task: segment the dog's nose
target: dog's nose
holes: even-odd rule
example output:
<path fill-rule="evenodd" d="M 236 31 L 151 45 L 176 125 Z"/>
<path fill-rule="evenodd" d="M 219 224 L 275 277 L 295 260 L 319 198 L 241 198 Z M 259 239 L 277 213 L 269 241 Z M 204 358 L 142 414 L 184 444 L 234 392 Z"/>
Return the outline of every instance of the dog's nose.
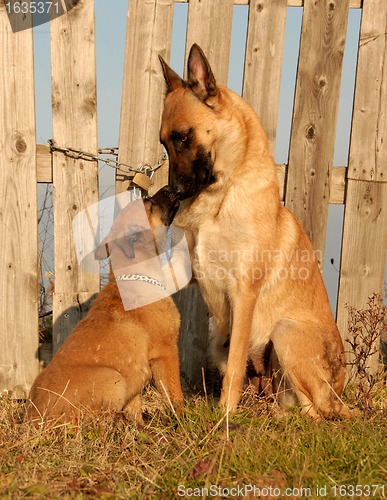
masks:
<path fill-rule="evenodd" d="M 170 204 L 174 204 L 177 200 L 178 202 L 178 194 L 173 190 L 171 186 L 167 185 L 162 188 L 151 198 L 148 199 L 150 199 L 154 202 L 158 204 L 163 204 L 167 203 Z"/>
<path fill-rule="evenodd" d="M 157 204 L 162 212 L 162 219 L 165 225 L 170 225 L 179 207 L 180 203 L 178 194 L 172 190 L 170 186 L 165 186 L 157 192 L 154 196 L 148 199 L 152 201 L 152 203 Z"/>

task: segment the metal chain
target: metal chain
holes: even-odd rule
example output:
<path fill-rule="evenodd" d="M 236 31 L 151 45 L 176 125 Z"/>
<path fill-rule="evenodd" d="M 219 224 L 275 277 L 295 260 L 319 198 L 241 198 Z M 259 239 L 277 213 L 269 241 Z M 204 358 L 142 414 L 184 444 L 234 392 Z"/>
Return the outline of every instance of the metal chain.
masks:
<path fill-rule="evenodd" d="M 127 173 L 145 173 L 151 178 L 155 172 L 164 164 L 167 158 L 166 153 L 163 153 L 154 167 L 147 163 L 142 164 L 140 168 L 135 168 L 127 164 L 110 159 L 103 158 L 97 155 L 72 148 L 66 148 L 57 146 L 51 138 L 48 142 L 50 144 L 51 152 L 58 151 L 56 152 L 61 152 L 66 156 L 75 159 L 80 159 L 88 161 L 102 161 L 108 166 Z M 118 147 L 113 148 L 102 148 L 98 149 L 98 154 L 118 156 Z"/>

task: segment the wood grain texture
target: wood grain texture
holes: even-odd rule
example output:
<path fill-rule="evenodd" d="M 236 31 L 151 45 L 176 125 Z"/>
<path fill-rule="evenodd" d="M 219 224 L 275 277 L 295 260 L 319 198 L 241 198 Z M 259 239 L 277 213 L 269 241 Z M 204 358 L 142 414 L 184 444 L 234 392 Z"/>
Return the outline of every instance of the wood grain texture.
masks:
<path fill-rule="evenodd" d="M 159 141 L 159 132 L 165 92 L 165 84 L 158 56 L 161 55 L 168 63 L 170 56 L 174 0 L 129 0 L 122 101 L 119 144 L 119 161 L 129 164 L 137 169 L 145 162 L 155 165 L 163 150 L 162 146 Z M 117 171 L 116 193 L 126 190 L 130 184 L 130 179 L 126 176 Z M 166 172 L 164 167 L 162 172 L 156 173 L 154 177 L 154 191 L 161 187 Z"/>
<path fill-rule="evenodd" d="M 330 182 L 330 193 L 329 204 L 344 204 L 345 200 L 347 184 L 347 167 L 333 167 Z"/>
<path fill-rule="evenodd" d="M 196 43 L 202 48 L 209 62 L 217 83 L 223 85 L 227 86 L 229 65 L 229 58 L 233 12 L 233 0 L 190 0 L 188 8 L 188 18 L 186 44 L 186 63 L 192 45 Z M 186 78 L 187 66 L 185 63 L 185 69 L 184 78 Z"/>
<path fill-rule="evenodd" d="M 270 152 L 274 158 L 275 148 L 282 65 L 282 61 L 286 19 L 287 5 L 286 0 L 250 0 L 245 64 L 243 86 L 243 96 L 258 115 L 269 140 Z"/>
<path fill-rule="evenodd" d="M 345 210 L 337 314 L 337 323 L 344 340 L 347 335 L 348 314 L 345 304 L 360 309 L 365 309 L 368 298 L 375 293 L 383 294 L 387 244 L 387 151 L 385 146 L 387 125 L 386 111 L 387 107 L 386 59 L 387 51 L 386 34 L 387 22 L 387 0 L 364 0 L 360 36 L 352 128 L 349 159 L 346 203 Z M 375 356 L 369 364 L 374 372 L 378 367 L 378 360 Z"/>
<path fill-rule="evenodd" d="M 13 33 L 4 4 L 0 2 L 0 131 L 0 287 L 1 291 L 0 312 L 1 343 L 0 358 L 0 395 L 4 390 L 11 391 L 13 397 L 25 398 L 39 370 L 38 356 L 38 262 L 36 160 L 36 148 L 33 64 L 33 38 L 31 29 L 24 29 L 31 25 L 31 17 L 27 15 L 23 18 L 18 16 L 20 31 Z"/>
<path fill-rule="evenodd" d="M 285 204 L 301 222 L 315 249 L 321 251 L 322 260 L 318 262 L 321 271 L 323 267 L 326 230 L 328 216 L 330 179 L 332 171 L 338 107 L 340 90 L 342 62 L 345 43 L 349 3 L 348 0 L 337 2 L 333 0 L 309 0 L 305 2 L 301 39 L 289 157 L 289 165 L 286 190 Z"/>
<path fill-rule="evenodd" d="M 50 22 L 51 38 L 52 94 L 53 126 L 53 139 L 58 146 L 72 147 L 96 154 L 98 149 L 97 138 L 96 66 L 95 39 L 94 2 L 90 0 L 80 0 L 70 12 Z M 94 162 L 70 159 L 60 153 L 53 153 L 54 206 L 55 288 L 53 303 L 53 346 L 54 354 L 71 332 L 74 325 L 84 316 L 82 303 L 99 291 L 99 273 L 89 273 L 80 269 L 76 256 L 72 232 L 72 221 L 76 215 L 90 205 L 98 201 L 98 165 Z M 73 317 L 67 323 L 61 320 L 62 314 L 69 314 Z"/>
<path fill-rule="evenodd" d="M 53 183 L 52 174 L 52 157 L 50 149 L 50 146 L 46 145 L 36 145 L 36 157 L 37 179 L 37 183 Z"/>
<path fill-rule="evenodd" d="M 302 7 L 304 4 L 304 0 L 287 0 L 287 6 L 292 7 Z M 361 8 L 362 6 L 363 0 L 350 0 L 349 4 L 350 8 Z M 249 4 L 251 0 L 235 0 L 233 1 L 234 5 L 249 5 Z M 175 0 L 175 3 L 187 3 L 191 0 Z"/>
<path fill-rule="evenodd" d="M 330 195 L 329 204 L 343 204 L 345 199 L 346 185 L 346 167 L 333 167 L 330 188 Z M 36 157 L 37 165 L 37 181 L 43 183 L 52 183 L 52 161 L 50 147 L 45 145 L 37 145 L 37 153 Z M 277 175 L 278 176 L 281 201 L 284 201 L 285 178 L 286 180 L 287 165 L 282 164 L 280 165 L 276 165 Z M 167 159 L 162 169 L 161 175 L 159 179 L 159 185 L 158 189 L 163 186 L 168 184 L 168 177 L 169 161 Z M 150 189 L 150 193 L 152 194 L 157 191 L 153 185 Z"/>
<path fill-rule="evenodd" d="M 344 224 L 340 273 L 340 282 L 338 298 L 337 317 L 338 327 L 344 341 L 348 335 L 348 312 L 345 304 L 360 309 L 365 309 L 368 298 L 377 292 L 383 297 L 383 291 L 387 245 L 387 183 L 374 182 L 348 179 L 348 191 L 345 208 Z M 374 371 L 378 369 L 378 357 L 374 357 L 370 365 Z M 349 350 L 349 346 L 345 341 L 345 351 Z M 347 359 L 352 359 L 351 355 L 347 352 Z"/>
<path fill-rule="evenodd" d="M 383 0 L 366 1 L 363 8 L 359 46 L 355 93 L 348 174 L 348 178 L 376 181 L 387 182 L 387 40 L 387 2 Z"/>

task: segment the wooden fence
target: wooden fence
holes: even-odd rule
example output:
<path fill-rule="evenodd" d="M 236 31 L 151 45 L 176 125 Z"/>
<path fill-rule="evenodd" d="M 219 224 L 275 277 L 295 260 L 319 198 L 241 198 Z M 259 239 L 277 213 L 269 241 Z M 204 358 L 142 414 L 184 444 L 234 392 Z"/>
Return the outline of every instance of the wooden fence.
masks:
<path fill-rule="evenodd" d="M 281 73 L 287 6 L 303 6 L 302 30 L 288 165 L 277 166 L 283 200 L 304 226 L 316 249 L 324 250 L 329 204 L 345 204 L 337 320 L 340 331 L 345 339 L 347 320 L 346 303 L 361 309 L 373 292 L 383 293 L 387 241 L 387 78 L 384 71 L 387 66 L 387 0 L 189 0 L 186 52 L 194 41 L 205 50 L 219 83 L 227 83 L 233 9 L 234 4 L 249 4 L 249 15 L 243 89 L 243 96 L 257 112 L 268 135 L 272 154 L 275 148 Z M 38 307 L 38 283 L 37 182 L 53 182 L 54 189 L 55 290 L 53 300 L 53 342 L 55 351 L 87 311 L 92 298 L 99 290 L 99 275 L 83 272 L 78 266 L 72 237 L 71 224 L 74 217 L 89 205 L 98 201 L 98 167 L 96 163 L 70 159 L 59 153 L 51 154 L 47 146 L 36 146 L 32 29 L 12 33 L 3 0 L 0 0 L 0 101 L 1 117 L 0 140 L 0 277 L 1 295 L 0 312 L 2 347 L 0 354 L 0 392 L 11 389 L 15 396 L 25 396 L 39 370 Z M 174 0 L 129 0 L 119 147 L 119 160 L 137 167 L 144 162 L 155 163 L 162 151 L 158 138 L 164 91 L 164 83 L 157 55 L 169 60 L 171 43 Z M 79 0 L 68 13 L 51 21 L 53 137 L 57 144 L 97 153 L 97 119 L 94 4 L 92 0 Z M 349 8 L 362 8 L 362 16 L 348 169 L 333 166 L 333 159 L 343 56 Z M 180 355 L 183 370 L 191 382 L 200 381 L 205 359 L 207 336 L 207 311 L 194 289 L 187 289 L 178 300 L 183 314 Z M 117 174 L 116 193 L 126 190 L 130 181 L 128 177 Z M 155 190 L 165 183 L 167 169 L 155 176 Z M 30 16 L 26 14 L 19 22 L 31 24 Z"/>

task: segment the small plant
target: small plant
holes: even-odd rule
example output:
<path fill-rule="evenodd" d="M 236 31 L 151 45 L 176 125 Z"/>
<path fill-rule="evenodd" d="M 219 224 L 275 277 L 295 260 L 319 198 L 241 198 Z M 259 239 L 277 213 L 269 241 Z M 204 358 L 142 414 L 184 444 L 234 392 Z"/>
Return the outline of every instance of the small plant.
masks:
<path fill-rule="evenodd" d="M 348 362 L 349 365 L 354 367 L 358 382 L 358 396 L 362 401 L 365 409 L 370 410 L 372 406 L 372 402 L 371 391 L 377 380 L 377 378 L 369 373 L 369 359 L 379 351 L 379 341 L 386 328 L 387 314 L 387 308 L 383 303 L 379 294 L 374 294 L 368 300 L 366 309 L 356 309 L 346 305 L 350 318 L 348 322 L 348 328 L 349 336 L 345 339 L 351 347 L 353 356 L 353 360 Z"/>

